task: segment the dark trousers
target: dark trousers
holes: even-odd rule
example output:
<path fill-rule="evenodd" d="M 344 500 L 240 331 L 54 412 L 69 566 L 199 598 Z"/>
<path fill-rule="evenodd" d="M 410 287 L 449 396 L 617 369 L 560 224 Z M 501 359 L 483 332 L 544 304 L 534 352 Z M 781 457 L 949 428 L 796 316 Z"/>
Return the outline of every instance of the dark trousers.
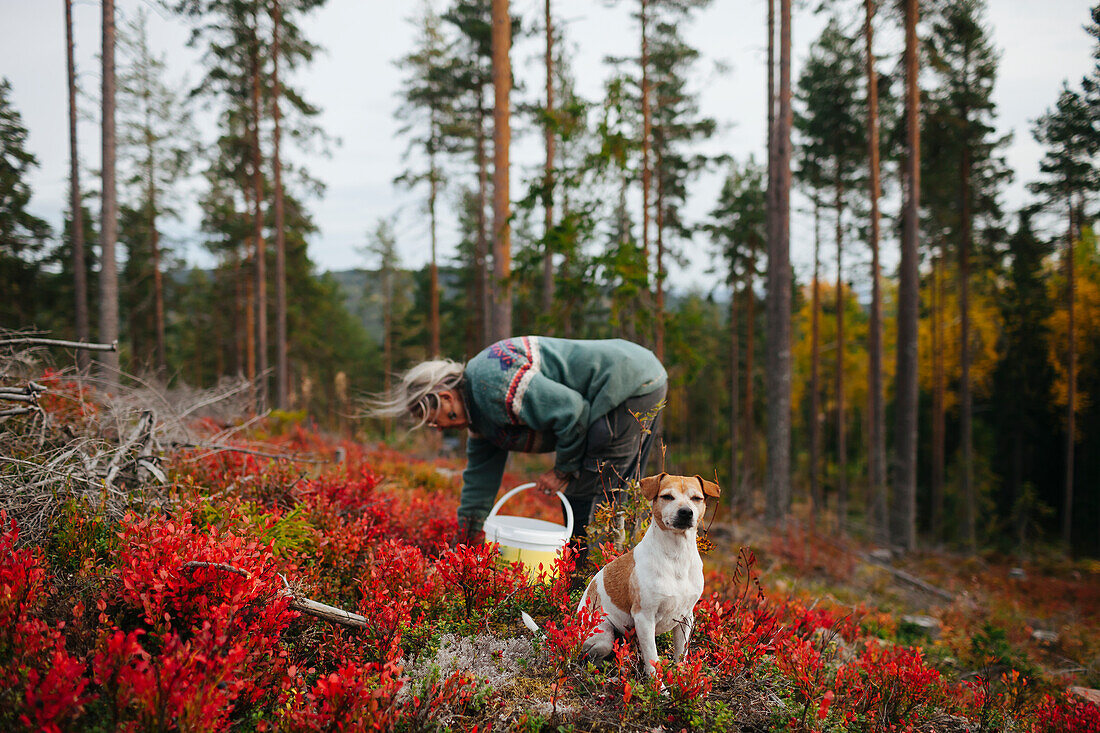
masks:
<path fill-rule="evenodd" d="M 629 481 L 642 477 L 658 428 L 660 415 L 656 408 L 666 397 L 667 387 L 663 386 L 654 392 L 630 399 L 599 418 L 589 427 L 585 452 L 578 477 L 571 481 L 565 492 L 573 510 L 574 522 L 571 544 L 579 551 L 578 568 L 587 557 L 587 528 L 598 505 L 618 503 L 620 494 Z"/>

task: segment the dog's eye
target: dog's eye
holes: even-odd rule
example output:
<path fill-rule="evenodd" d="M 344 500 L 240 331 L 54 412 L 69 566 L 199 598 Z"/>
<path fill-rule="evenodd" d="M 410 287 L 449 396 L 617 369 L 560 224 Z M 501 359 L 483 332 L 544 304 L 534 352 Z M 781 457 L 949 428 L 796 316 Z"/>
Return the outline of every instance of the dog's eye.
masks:
<path fill-rule="evenodd" d="M 670 494 L 662 494 L 659 498 L 666 500 L 671 500 L 675 498 L 674 495 L 669 493 Z"/>
<path fill-rule="evenodd" d="M 704 500 L 705 499 L 701 496 L 693 496 L 691 500 L 695 502 L 700 502 Z"/>

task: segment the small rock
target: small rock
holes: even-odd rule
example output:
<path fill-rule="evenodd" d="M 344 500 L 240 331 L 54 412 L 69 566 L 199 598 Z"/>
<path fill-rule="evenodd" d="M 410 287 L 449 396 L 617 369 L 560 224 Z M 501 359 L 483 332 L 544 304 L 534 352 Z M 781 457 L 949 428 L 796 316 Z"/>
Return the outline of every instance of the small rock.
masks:
<path fill-rule="evenodd" d="M 1077 686 L 1068 688 L 1069 692 L 1095 704 L 1100 705 L 1100 689 L 1079 687 Z"/>
<path fill-rule="evenodd" d="M 1019 580 L 1027 580 L 1027 573 L 1023 568 L 1015 567 L 1011 568 L 1008 574 L 1009 578 Z"/>
<path fill-rule="evenodd" d="M 902 622 L 918 630 L 931 639 L 934 640 L 938 638 L 942 628 L 941 622 L 934 617 L 923 615 L 906 615 L 902 617 Z"/>
<path fill-rule="evenodd" d="M 1041 645 L 1050 646 L 1056 645 L 1061 638 L 1057 632 L 1045 630 L 1037 629 L 1031 633 L 1031 639 Z"/>
<path fill-rule="evenodd" d="M 879 562 L 888 563 L 892 562 L 893 558 L 893 554 L 889 548 L 878 548 L 870 551 L 870 557 Z"/>

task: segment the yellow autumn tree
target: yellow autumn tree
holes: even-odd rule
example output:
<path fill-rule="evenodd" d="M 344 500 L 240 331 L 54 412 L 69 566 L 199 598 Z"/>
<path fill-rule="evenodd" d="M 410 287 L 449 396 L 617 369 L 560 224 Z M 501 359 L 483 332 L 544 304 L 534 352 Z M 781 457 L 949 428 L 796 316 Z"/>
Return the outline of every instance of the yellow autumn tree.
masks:
<path fill-rule="evenodd" d="M 1076 413 L 1080 414 L 1088 409 L 1091 396 L 1081 390 L 1081 385 L 1087 382 L 1088 370 L 1096 361 L 1096 352 L 1100 345 L 1100 255 L 1097 251 L 1097 235 L 1090 229 L 1085 229 L 1080 240 L 1075 243 L 1074 278 L 1075 286 L 1074 327 L 1078 367 L 1076 401 Z M 1068 398 L 1067 357 L 1068 312 L 1065 306 L 1065 273 L 1060 259 L 1051 265 L 1057 269 L 1047 281 L 1050 300 L 1058 305 L 1047 321 L 1049 337 L 1047 346 L 1048 356 L 1055 373 L 1052 399 L 1057 406 L 1066 407 Z"/>
<path fill-rule="evenodd" d="M 1000 310 L 991 294 L 993 290 L 990 273 L 984 271 L 972 273 L 970 300 L 971 362 L 970 372 L 973 395 L 977 398 L 989 396 L 992 386 L 993 375 L 997 362 L 997 347 L 1000 331 Z M 958 303 L 957 273 L 953 264 L 946 267 L 941 322 L 944 328 L 942 339 L 942 355 L 945 385 L 944 410 L 950 413 L 958 404 L 957 386 L 961 376 L 960 354 L 960 327 L 961 321 Z M 932 337 L 933 317 L 931 287 L 922 288 L 922 305 L 918 336 L 919 340 L 919 379 L 921 390 L 934 391 L 934 353 Z"/>

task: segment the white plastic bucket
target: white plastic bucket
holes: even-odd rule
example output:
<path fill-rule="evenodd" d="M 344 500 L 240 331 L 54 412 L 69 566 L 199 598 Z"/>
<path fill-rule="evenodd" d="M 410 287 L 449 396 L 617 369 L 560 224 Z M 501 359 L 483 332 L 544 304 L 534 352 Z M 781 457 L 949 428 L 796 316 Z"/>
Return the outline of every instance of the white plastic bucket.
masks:
<path fill-rule="evenodd" d="M 559 491 L 557 495 L 563 503 L 566 516 L 566 526 L 551 522 L 532 518 L 498 514 L 499 510 L 508 499 L 522 491 L 534 487 L 535 483 L 528 483 L 516 487 L 504 494 L 494 506 L 484 523 L 485 541 L 499 543 L 501 556 L 509 561 L 519 561 L 527 568 L 530 577 L 535 578 L 541 570 L 552 572 L 554 559 L 571 536 L 575 524 L 572 509 L 567 497 Z"/>

